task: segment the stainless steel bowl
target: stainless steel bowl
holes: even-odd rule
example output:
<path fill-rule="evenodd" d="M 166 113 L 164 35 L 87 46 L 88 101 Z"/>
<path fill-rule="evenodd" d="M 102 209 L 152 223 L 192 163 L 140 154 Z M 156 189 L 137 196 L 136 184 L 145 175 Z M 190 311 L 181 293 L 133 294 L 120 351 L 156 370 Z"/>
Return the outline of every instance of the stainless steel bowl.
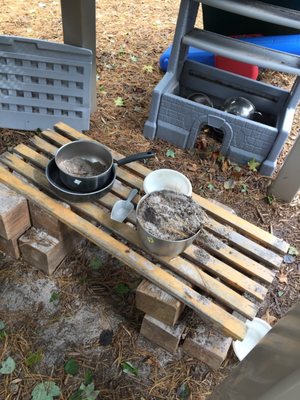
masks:
<path fill-rule="evenodd" d="M 136 214 L 137 218 L 136 223 L 137 231 L 140 238 L 145 247 L 151 254 L 159 256 L 174 257 L 178 255 L 183 252 L 186 248 L 192 244 L 199 234 L 201 230 L 201 228 L 192 236 L 188 238 L 181 240 L 168 240 L 159 238 L 148 232 L 141 224 L 139 220 L 139 210 L 145 199 L 153 193 L 153 192 L 142 197 L 139 202 L 136 209 Z"/>
<path fill-rule="evenodd" d="M 248 99 L 244 97 L 240 96 L 238 97 L 231 97 L 225 100 L 223 110 L 224 108 L 224 111 L 234 115 L 236 115 L 244 118 L 251 119 L 256 115 L 258 115 L 262 116 L 261 112 L 256 111 L 256 109 L 253 103 Z"/>
<path fill-rule="evenodd" d="M 213 103 L 211 99 L 205 94 L 200 92 L 199 92 L 191 94 L 187 97 L 188 99 L 198 103 L 209 107 L 213 107 Z"/>

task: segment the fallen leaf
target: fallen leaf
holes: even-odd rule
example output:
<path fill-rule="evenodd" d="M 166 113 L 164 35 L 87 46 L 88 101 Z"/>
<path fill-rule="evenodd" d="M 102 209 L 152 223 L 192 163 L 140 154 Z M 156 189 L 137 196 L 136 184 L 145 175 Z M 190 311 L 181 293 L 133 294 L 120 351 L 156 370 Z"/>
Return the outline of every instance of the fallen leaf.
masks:
<path fill-rule="evenodd" d="M 254 159 L 250 159 L 252 160 L 249 160 L 247 164 L 249 168 L 249 170 L 255 172 L 257 171 L 257 167 L 260 166 L 260 162 L 258 162 Z"/>
<path fill-rule="evenodd" d="M 114 100 L 115 105 L 118 107 L 122 107 L 126 104 L 125 103 L 122 97 L 116 97 L 118 98 Z"/>
<path fill-rule="evenodd" d="M 197 164 L 188 164 L 186 168 L 187 168 L 188 171 L 190 171 L 194 172 L 198 170 L 198 168 Z"/>
<path fill-rule="evenodd" d="M 166 152 L 166 156 L 168 157 L 175 158 L 175 153 L 172 149 L 168 149 Z"/>
<path fill-rule="evenodd" d="M 229 168 L 229 164 L 227 160 L 224 160 L 221 166 L 221 170 L 222 172 L 226 172 Z"/>
<path fill-rule="evenodd" d="M 277 323 L 277 318 L 269 313 L 269 310 L 267 310 L 265 314 L 262 317 L 263 321 L 264 320 L 271 325 L 273 325 L 276 321 Z"/>
<path fill-rule="evenodd" d="M 282 271 L 281 270 L 278 276 L 278 279 L 280 283 L 286 283 L 287 285 L 288 281 L 288 276 Z"/>
<path fill-rule="evenodd" d="M 121 367 L 124 373 L 134 376 L 137 376 L 138 374 L 138 369 L 131 364 L 132 363 L 128 362 L 129 361 L 121 363 Z"/>
<path fill-rule="evenodd" d="M 228 181 L 225 181 L 223 185 L 226 190 L 229 190 L 234 188 L 236 183 L 231 177 L 230 179 L 226 180 Z"/>
<path fill-rule="evenodd" d="M 153 71 L 153 67 L 150 65 L 144 65 L 143 67 L 143 71 L 147 72 L 148 73 L 152 73 Z"/>
<path fill-rule="evenodd" d="M 285 264 L 290 264 L 294 262 L 296 257 L 292 255 L 286 254 L 288 255 L 284 255 L 283 260 Z"/>
<path fill-rule="evenodd" d="M 299 253 L 297 248 L 293 246 L 290 246 L 288 252 L 289 255 L 297 256 Z"/>
<path fill-rule="evenodd" d="M 13 358 L 12 357 L 8 357 L 6 360 L 2 361 L 2 366 L 0 370 L 0 374 L 6 375 L 10 374 L 15 370 L 16 366 L 16 364 Z"/>

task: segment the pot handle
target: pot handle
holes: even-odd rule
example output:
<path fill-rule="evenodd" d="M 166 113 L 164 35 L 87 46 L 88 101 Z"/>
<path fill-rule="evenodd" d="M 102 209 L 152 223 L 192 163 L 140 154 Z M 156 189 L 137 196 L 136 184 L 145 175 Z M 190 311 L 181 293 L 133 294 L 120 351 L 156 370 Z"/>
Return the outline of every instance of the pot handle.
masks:
<path fill-rule="evenodd" d="M 157 154 L 151 151 L 147 151 L 149 152 L 143 152 L 134 154 L 130 156 L 115 161 L 118 166 L 122 165 L 136 161 L 151 158 L 157 156 L 155 155 Z"/>

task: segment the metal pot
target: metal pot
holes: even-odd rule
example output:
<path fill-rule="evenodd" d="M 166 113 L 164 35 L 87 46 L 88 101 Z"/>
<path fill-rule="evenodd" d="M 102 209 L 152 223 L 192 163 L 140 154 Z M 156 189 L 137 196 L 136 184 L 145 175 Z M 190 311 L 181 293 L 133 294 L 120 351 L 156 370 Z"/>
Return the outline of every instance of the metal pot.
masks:
<path fill-rule="evenodd" d="M 122 159 L 115 161 L 111 153 L 107 147 L 97 142 L 88 140 L 78 140 L 67 144 L 61 147 L 57 152 L 55 156 L 55 161 L 59 171 L 60 178 L 64 185 L 75 192 L 91 192 L 96 191 L 106 186 L 111 176 L 113 166 L 123 165 L 131 162 L 148 158 L 154 157 L 155 153 L 151 151 L 138 153 Z"/>
<path fill-rule="evenodd" d="M 209 107 L 213 107 L 213 103 L 211 99 L 205 94 L 200 92 L 196 92 L 198 93 L 193 93 L 187 97 L 188 99 L 198 103 Z"/>
<path fill-rule="evenodd" d="M 229 97 L 224 103 L 224 111 L 234 115 L 236 115 L 244 118 L 251 119 L 256 115 L 262 116 L 261 112 L 256 111 L 256 109 L 254 105 L 251 101 L 244 97 Z"/>
<path fill-rule="evenodd" d="M 137 232 L 141 240 L 145 247 L 151 254 L 159 256 L 174 257 L 178 255 L 183 252 L 186 248 L 192 244 L 199 234 L 201 230 L 201 228 L 192 236 L 188 238 L 180 240 L 168 240 L 159 238 L 148 232 L 141 224 L 139 218 L 139 211 L 142 204 L 151 193 L 149 193 L 141 198 L 137 205 L 136 210 L 136 222 Z"/>

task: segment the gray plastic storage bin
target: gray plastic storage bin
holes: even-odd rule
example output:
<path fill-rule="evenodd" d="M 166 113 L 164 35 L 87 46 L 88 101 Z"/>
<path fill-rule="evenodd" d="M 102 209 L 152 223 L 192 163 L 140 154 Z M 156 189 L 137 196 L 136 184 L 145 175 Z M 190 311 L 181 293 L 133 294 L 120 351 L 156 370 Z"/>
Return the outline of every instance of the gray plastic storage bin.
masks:
<path fill-rule="evenodd" d="M 297 76 L 290 92 L 279 88 L 187 59 L 187 54 L 189 46 L 198 48 L 240 61 L 295 75 L 300 75 L 300 57 L 290 54 L 265 48 L 194 27 L 199 7 L 199 0 L 182 0 L 181 2 L 168 70 L 153 92 L 150 114 L 144 128 L 144 136 L 150 139 L 160 138 L 183 148 L 193 148 L 203 126 L 208 125 L 215 129 L 221 144 L 220 151 L 223 155 L 240 164 L 245 164 L 252 158 L 261 163 L 260 174 L 271 175 L 276 166 L 277 159 L 290 132 L 296 107 L 300 99 L 300 78 Z M 201 2 L 232 12 L 271 22 L 278 22 L 293 27 L 300 24 L 300 12 L 281 8 L 257 1 L 241 3 L 237 0 L 207 0 Z M 224 100 L 233 96 L 240 96 L 248 98 L 263 116 L 257 120 L 246 119 L 223 111 Z M 200 92 L 209 96 L 213 102 L 213 108 L 187 99 L 191 93 Z"/>
<path fill-rule="evenodd" d="M 10 36 L 0 36 L 0 127 L 27 130 L 44 129 L 51 128 L 56 123 L 60 121 L 64 122 L 78 130 L 85 130 L 89 129 L 90 107 L 90 86 L 92 59 L 92 54 L 90 50 L 68 45 L 26 38 Z"/>

